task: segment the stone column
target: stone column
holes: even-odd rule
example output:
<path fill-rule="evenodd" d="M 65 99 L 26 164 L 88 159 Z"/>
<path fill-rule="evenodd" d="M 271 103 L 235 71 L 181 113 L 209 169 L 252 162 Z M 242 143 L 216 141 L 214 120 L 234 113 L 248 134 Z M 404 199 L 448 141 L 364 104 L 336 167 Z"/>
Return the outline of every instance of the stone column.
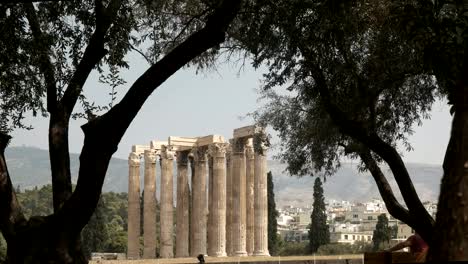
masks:
<path fill-rule="evenodd" d="M 192 176 L 192 199 L 191 224 L 191 231 L 193 234 L 193 238 L 190 242 L 190 256 L 196 256 L 200 254 L 206 254 L 207 226 L 207 194 L 206 190 L 207 184 L 207 162 L 206 147 L 198 147 L 193 150 L 195 170 Z"/>
<path fill-rule="evenodd" d="M 129 259 L 139 259 L 139 252 L 140 220 L 140 158 L 138 154 L 132 151 L 129 156 L 129 166 L 128 199 L 128 234 L 127 257 Z"/>
<path fill-rule="evenodd" d="M 252 142 L 250 138 L 249 143 L 246 147 L 246 224 L 247 228 L 246 237 L 246 250 L 248 255 L 252 255 L 254 251 L 254 178 L 255 180 L 254 173 L 254 152 Z"/>
<path fill-rule="evenodd" d="M 208 195 L 207 199 L 208 203 L 207 226 L 207 239 L 207 252 L 208 256 L 213 256 L 215 251 L 213 241 L 213 235 L 214 229 L 212 228 L 213 226 L 213 171 L 213 156 L 209 153 L 211 153 L 210 146 L 208 149 Z"/>
<path fill-rule="evenodd" d="M 144 232 L 144 243 L 143 258 L 148 259 L 152 259 L 156 257 L 156 166 L 156 156 L 154 150 L 144 150 L 144 158 L 145 162 L 144 167 L 144 213 L 144 224 L 143 228 Z"/>
<path fill-rule="evenodd" d="M 267 149 L 261 137 L 255 137 L 256 142 L 254 142 L 255 152 L 255 191 L 254 189 L 255 197 L 255 243 L 254 256 L 269 256 L 268 245 L 268 208 L 267 185 L 267 166 L 266 153 Z"/>
<path fill-rule="evenodd" d="M 173 168 L 174 154 L 175 153 L 163 146 L 161 153 L 161 177 L 160 200 L 160 254 L 161 258 L 171 258 L 174 256 L 173 251 Z"/>
<path fill-rule="evenodd" d="M 246 139 L 242 138 L 235 138 L 232 147 L 232 198 L 233 196 L 232 205 L 232 238 L 233 256 L 247 256 L 246 247 L 246 170 L 245 149 Z"/>
<path fill-rule="evenodd" d="M 211 223 L 209 230 L 211 230 L 211 235 L 208 242 L 212 251 L 210 256 L 219 257 L 225 257 L 226 255 L 226 201 L 226 158 L 225 160 L 227 144 L 225 143 L 218 143 L 210 145 L 209 149 L 213 164 L 212 177 L 212 188 L 213 190 L 211 198 L 212 200 L 210 209 Z"/>
<path fill-rule="evenodd" d="M 184 152 L 177 152 L 177 200 L 176 231 L 176 257 L 189 257 L 189 195 L 188 172 L 188 152 L 186 151 Z"/>
<path fill-rule="evenodd" d="M 226 158 L 226 206 L 228 209 L 226 212 L 226 252 L 228 256 L 232 256 L 232 199 L 232 178 L 231 167 L 232 169 L 231 162 L 231 155 L 232 153 L 231 144 L 227 147 Z"/>

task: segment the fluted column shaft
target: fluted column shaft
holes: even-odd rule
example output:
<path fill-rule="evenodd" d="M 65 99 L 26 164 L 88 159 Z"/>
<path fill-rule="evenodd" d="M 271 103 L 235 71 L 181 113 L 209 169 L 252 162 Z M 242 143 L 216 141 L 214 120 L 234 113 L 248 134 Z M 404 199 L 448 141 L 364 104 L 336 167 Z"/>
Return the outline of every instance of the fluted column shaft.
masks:
<path fill-rule="evenodd" d="M 207 227 L 207 240 L 207 252 L 208 256 L 213 256 L 215 251 L 213 240 L 214 236 L 213 221 L 214 214 L 213 209 L 213 174 L 213 159 L 212 155 L 208 154 L 208 198 L 207 202 L 208 204 Z M 208 149 L 208 153 L 210 153 L 210 149 Z"/>
<path fill-rule="evenodd" d="M 226 157 L 225 159 L 227 143 L 218 143 L 210 145 L 210 155 L 212 158 L 212 193 L 211 198 L 212 200 L 210 209 L 211 221 L 210 229 L 211 231 L 211 236 L 209 236 L 209 247 L 211 250 L 211 256 L 218 257 L 222 257 L 226 256 L 226 243 L 225 245 L 226 237 Z"/>
<path fill-rule="evenodd" d="M 177 200 L 176 231 L 176 257 L 189 257 L 189 195 L 188 172 L 188 152 L 177 152 Z"/>
<path fill-rule="evenodd" d="M 233 228 L 232 233 L 232 238 L 233 256 L 247 256 L 246 247 L 246 170 L 245 147 L 246 140 L 242 138 L 236 138 L 233 143 L 232 150 L 232 198 L 233 196 L 232 205 L 232 224 Z"/>
<path fill-rule="evenodd" d="M 174 256 L 173 251 L 173 169 L 174 153 L 166 148 L 161 151 L 161 168 L 160 209 L 160 230 L 161 228 L 160 237 L 160 256 L 163 258 L 171 258 Z"/>
<path fill-rule="evenodd" d="M 206 147 L 200 147 L 193 150 L 195 169 L 192 181 L 192 199 L 191 222 L 191 231 L 193 234 L 193 238 L 190 243 L 190 256 L 196 256 L 200 254 L 206 254 L 207 228 L 207 194 L 206 190 L 207 184 L 207 164 Z"/>
<path fill-rule="evenodd" d="M 267 185 L 267 170 L 266 147 L 260 142 L 254 144 L 255 146 L 255 216 L 255 243 L 254 256 L 269 256 L 268 245 L 268 208 Z"/>
<path fill-rule="evenodd" d="M 129 259 L 139 259 L 139 247 L 140 225 L 140 158 L 138 154 L 132 152 L 129 156 L 129 171 L 128 194 L 128 234 L 127 257 Z"/>
<path fill-rule="evenodd" d="M 156 167 L 156 156 L 154 151 L 149 150 L 145 150 L 144 155 L 145 164 L 144 165 L 145 168 L 144 173 L 144 213 L 144 224 L 143 228 L 144 232 L 144 243 L 143 258 L 147 259 L 151 259 L 156 257 Z"/>
<path fill-rule="evenodd" d="M 226 157 L 226 208 L 228 209 L 226 212 L 226 252 L 228 256 L 234 255 L 232 253 L 232 172 L 232 167 L 231 158 L 232 150 L 231 145 L 229 145 L 227 150 Z"/>
<path fill-rule="evenodd" d="M 254 190 L 254 166 L 255 168 L 254 161 L 254 152 L 252 143 L 246 146 L 246 223 L 247 227 L 246 238 L 246 250 L 248 255 L 252 255 L 254 251 Z"/>

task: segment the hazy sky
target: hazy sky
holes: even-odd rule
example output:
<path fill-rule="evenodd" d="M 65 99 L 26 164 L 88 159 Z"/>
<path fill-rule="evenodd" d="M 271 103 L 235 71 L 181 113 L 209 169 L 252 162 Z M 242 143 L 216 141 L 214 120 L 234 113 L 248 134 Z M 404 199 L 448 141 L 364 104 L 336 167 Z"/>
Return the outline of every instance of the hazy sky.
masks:
<path fill-rule="evenodd" d="M 133 144 L 148 144 L 150 140 L 166 140 L 168 136 L 201 136 L 213 134 L 223 135 L 227 139 L 232 137 L 232 129 L 251 124 L 252 120 L 248 118 L 240 118 L 256 109 L 258 95 L 256 91 L 260 84 L 262 73 L 247 65 L 243 71 L 239 72 L 239 66 L 227 65 L 219 65 L 217 71 L 196 74 L 195 69 L 183 69 L 178 72 L 156 90 L 147 101 L 125 134 L 114 157 L 127 158 Z M 412 162 L 438 164 L 442 163 L 449 134 L 451 120 L 446 104 L 440 102 L 434 105 L 431 120 L 425 120 L 422 127 L 415 127 L 415 133 L 410 140 L 414 148 L 413 152 L 403 154 L 405 161 Z M 47 136 L 48 119 L 35 118 L 30 120 L 35 129 L 31 131 L 18 130 L 13 133 L 12 146 L 33 146 L 44 149 L 48 149 Z M 148 68 L 148 64 L 133 52 L 130 56 L 130 69 L 122 74 L 128 84 L 118 90 L 121 97 L 135 79 Z M 84 87 L 86 95 L 95 99 L 97 103 L 106 104 L 110 102 L 109 89 L 97 81 L 97 75 L 93 74 Z M 72 121 L 70 132 L 70 151 L 78 154 L 82 148 L 83 136 L 80 125 L 85 124 L 84 120 Z"/>

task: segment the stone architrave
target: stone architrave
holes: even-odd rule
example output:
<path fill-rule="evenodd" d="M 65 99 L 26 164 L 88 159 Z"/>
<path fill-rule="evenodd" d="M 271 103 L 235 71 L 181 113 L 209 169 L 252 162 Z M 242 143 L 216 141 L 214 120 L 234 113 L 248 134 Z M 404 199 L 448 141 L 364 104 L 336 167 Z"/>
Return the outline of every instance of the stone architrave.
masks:
<path fill-rule="evenodd" d="M 265 138 L 264 134 L 254 136 L 255 165 L 255 205 L 255 241 L 254 256 L 269 256 L 268 245 L 268 208 L 267 185 L 267 165 L 266 154 L 267 148 L 265 144 Z"/>
<path fill-rule="evenodd" d="M 177 191 L 176 234 L 176 257 L 189 257 L 189 195 L 188 172 L 188 151 L 181 151 L 177 153 Z"/>
<path fill-rule="evenodd" d="M 139 259 L 139 247 L 140 243 L 139 239 L 140 233 L 140 158 L 138 154 L 134 152 L 131 152 L 128 159 L 129 166 L 128 199 L 128 234 L 127 257 L 129 259 Z"/>
<path fill-rule="evenodd" d="M 201 254 L 205 255 L 207 252 L 206 248 L 207 236 L 207 185 L 207 147 L 198 147 L 193 149 L 193 153 L 195 169 L 192 178 L 192 199 L 191 224 L 191 233 L 194 235 L 190 242 L 190 256 L 197 256 Z"/>
<path fill-rule="evenodd" d="M 160 206 L 160 256 L 163 258 L 171 258 L 174 256 L 173 251 L 173 182 L 174 152 L 167 148 L 168 147 L 163 146 L 161 153 L 161 171 Z"/>
<path fill-rule="evenodd" d="M 254 178 L 255 180 L 254 173 L 254 152 L 253 148 L 252 139 L 249 139 L 249 143 L 247 144 L 245 149 L 246 151 L 246 223 L 247 227 L 246 238 L 246 250 L 248 255 L 252 255 L 254 251 Z"/>
<path fill-rule="evenodd" d="M 231 139 L 226 152 L 226 208 L 228 209 L 226 212 L 226 252 L 228 256 L 232 256 L 232 209 L 232 177 L 231 168 L 232 168 L 231 164 L 232 149 L 231 147 L 232 143 L 232 139 Z"/>
<path fill-rule="evenodd" d="M 144 235 L 144 242 L 143 259 L 152 259 L 156 257 L 156 154 L 154 150 L 144 150 L 144 162 L 145 160 L 144 169 L 144 213 L 143 225 Z"/>
<path fill-rule="evenodd" d="M 209 230 L 211 230 L 211 235 L 208 242 L 209 247 L 212 251 L 210 256 L 217 257 L 226 257 L 226 181 L 226 149 L 228 144 L 224 143 L 216 143 L 209 146 L 209 152 L 212 159 L 212 193 L 211 198 L 212 200 L 210 210 L 211 221 Z"/>
<path fill-rule="evenodd" d="M 234 138 L 232 146 L 232 157 L 231 161 L 232 165 L 232 226 L 232 238 L 233 256 L 247 256 L 246 247 L 246 167 L 245 150 L 246 138 Z"/>

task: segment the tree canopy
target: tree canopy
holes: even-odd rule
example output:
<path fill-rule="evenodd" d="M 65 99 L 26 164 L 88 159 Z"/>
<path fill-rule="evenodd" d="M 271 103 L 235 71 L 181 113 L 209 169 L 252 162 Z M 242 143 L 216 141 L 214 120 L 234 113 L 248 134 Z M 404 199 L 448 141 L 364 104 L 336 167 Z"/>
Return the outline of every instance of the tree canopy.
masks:
<path fill-rule="evenodd" d="M 241 1 L 151 1 L 90 0 L 86 1 L 48 1 L 37 3 L 0 3 L 0 194 L 0 229 L 8 244 L 8 262 L 42 263 L 46 262 L 75 263 L 86 262 L 81 250 L 80 233 L 91 217 L 98 203 L 108 164 L 126 130 L 153 91 L 180 68 L 193 63 L 205 68 L 211 58 L 203 54 L 216 53 L 218 45 L 224 41 L 227 29 L 241 7 Z M 49 148 L 51 169 L 53 213 L 46 216 L 28 218 L 22 213 L 10 178 L 4 153 L 10 139 L 8 133 L 17 128 L 30 128 L 23 122 L 27 113 L 49 117 Z M 69 122 L 74 118 L 86 118 L 88 122 L 82 126 L 84 139 L 76 188 L 72 191 L 68 139 Z M 119 102 L 115 102 L 115 88 L 125 83 L 119 76 L 119 69 L 129 67 L 125 56 L 132 50 L 138 52 L 150 63 L 149 67 L 128 89 Z M 104 106 L 95 104 L 92 98 L 87 98 L 83 88 L 93 69 L 101 73 L 101 81 L 110 87 L 110 104 Z M 51 243 L 44 243 L 45 238 Z"/>
<path fill-rule="evenodd" d="M 253 115 L 261 123 L 270 125 L 279 133 L 281 149 L 279 157 L 288 163 L 288 170 L 292 175 L 323 174 L 327 176 L 332 175 L 343 157 L 361 160 L 360 168 L 370 171 L 391 214 L 410 225 L 428 241 L 434 239 L 433 256 L 455 260 L 467 259 L 468 255 L 458 254 L 453 247 L 442 245 L 440 241 L 455 239 L 460 247 L 466 249 L 468 244 L 461 234 L 466 233 L 465 225 L 459 220 L 466 208 L 465 201 L 455 208 L 450 206 L 457 200 L 453 193 L 453 188 L 466 190 L 462 169 L 468 153 L 465 146 L 468 115 L 467 102 L 468 81 L 468 60 L 466 56 L 468 29 L 466 6 L 456 1 L 346 1 L 286 1 L 258 2 L 255 19 L 244 18 L 241 29 L 248 34 L 235 37 L 243 47 L 254 54 L 254 65 L 266 64 L 269 70 L 265 75 L 262 94 L 267 104 Z M 434 228 L 435 222 L 422 205 L 400 154 L 400 146 L 412 150 L 407 138 L 413 133 L 413 126 L 421 124 L 423 118 L 428 118 L 433 103 L 440 98 L 448 98 L 454 118 L 451 137 L 444 165 L 444 173 L 437 217 L 439 228 Z M 400 204 L 379 165 L 384 161 L 388 165 L 395 178 L 405 203 Z M 442 232 L 442 227 L 458 231 L 452 233 Z M 284 90 L 273 89 L 283 85 Z M 459 217 L 450 218 L 456 212 Z M 459 192 L 464 198 L 466 193 Z"/>

